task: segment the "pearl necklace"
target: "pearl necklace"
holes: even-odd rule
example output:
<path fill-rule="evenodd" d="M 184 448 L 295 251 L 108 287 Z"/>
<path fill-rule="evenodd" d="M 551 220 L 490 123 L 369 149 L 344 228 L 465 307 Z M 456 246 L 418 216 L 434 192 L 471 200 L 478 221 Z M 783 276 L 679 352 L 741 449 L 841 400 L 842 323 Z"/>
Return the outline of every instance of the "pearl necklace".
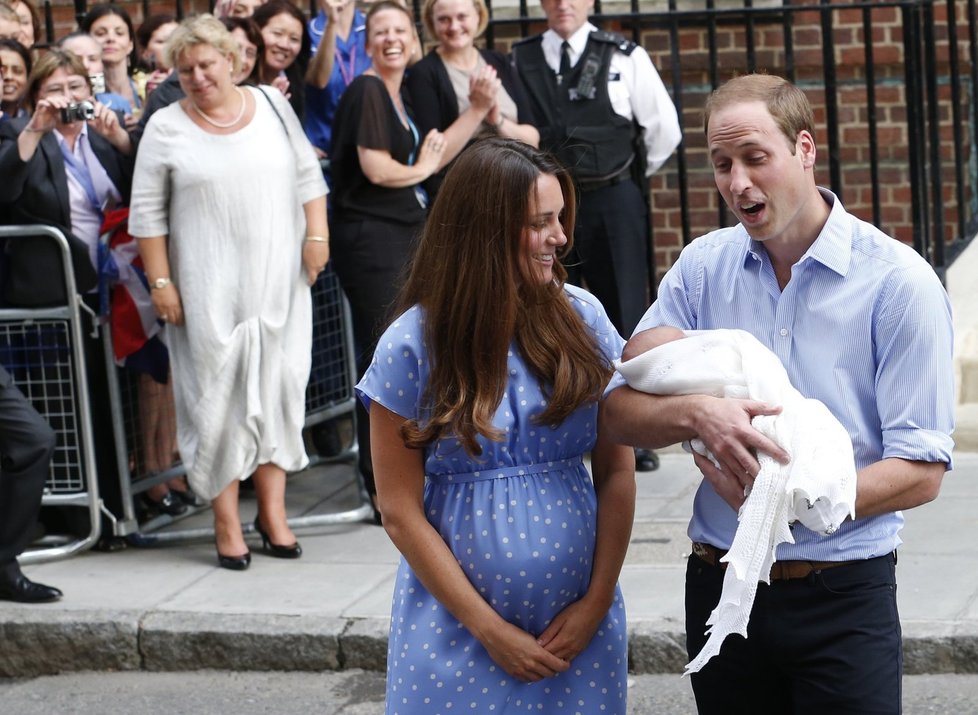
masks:
<path fill-rule="evenodd" d="M 246 106 L 245 98 L 240 87 L 233 87 L 241 99 L 241 107 L 234 119 L 227 123 L 223 123 L 216 121 L 208 115 L 202 110 L 191 100 L 191 105 L 195 112 L 208 123 L 215 127 L 223 129 L 229 128 L 237 124 L 242 118 L 245 112 Z"/>

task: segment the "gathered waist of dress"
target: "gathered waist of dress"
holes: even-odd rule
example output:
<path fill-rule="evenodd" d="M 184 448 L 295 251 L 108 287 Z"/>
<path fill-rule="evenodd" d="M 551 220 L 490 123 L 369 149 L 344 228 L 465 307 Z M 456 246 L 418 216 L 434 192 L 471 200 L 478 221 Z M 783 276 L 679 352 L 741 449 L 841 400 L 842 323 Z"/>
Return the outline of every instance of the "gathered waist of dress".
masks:
<path fill-rule="evenodd" d="M 447 484 L 464 483 L 519 476 L 525 476 L 576 468 L 583 463 L 583 457 L 580 455 L 570 458 L 530 464 L 501 467 L 489 467 L 477 471 L 458 473 L 428 474 L 427 479 L 436 484 Z"/>

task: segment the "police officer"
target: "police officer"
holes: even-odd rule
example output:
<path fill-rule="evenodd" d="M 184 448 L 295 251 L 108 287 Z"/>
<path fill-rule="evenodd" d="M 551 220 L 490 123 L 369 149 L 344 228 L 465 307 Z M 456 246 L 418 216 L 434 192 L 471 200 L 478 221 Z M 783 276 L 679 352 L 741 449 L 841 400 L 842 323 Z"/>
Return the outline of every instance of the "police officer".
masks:
<path fill-rule="evenodd" d="M 574 253 L 566 260 L 570 281 L 584 284 L 600 300 L 618 331 L 628 338 L 649 305 L 649 223 L 647 178 L 666 162 L 682 138 L 676 109 L 647 53 L 617 33 L 600 31 L 586 19 L 594 0 L 540 0 L 550 28 L 542 34 L 521 41 L 513 47 L 514 64 L 529 93 L 533 119 L 540 132 L 540 147 L 554 153 L 574 175 L 579 191 Z M 637 451 L 637 469 L 651 470 L 657 466 L 654 454 Z"/>

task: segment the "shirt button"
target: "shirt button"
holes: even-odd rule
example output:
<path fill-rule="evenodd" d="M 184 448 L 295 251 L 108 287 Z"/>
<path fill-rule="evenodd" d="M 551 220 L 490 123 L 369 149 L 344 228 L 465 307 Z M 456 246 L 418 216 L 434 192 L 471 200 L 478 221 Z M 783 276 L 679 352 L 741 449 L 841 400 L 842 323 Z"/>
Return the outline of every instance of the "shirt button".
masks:
<path fill-rule="evenodd" d="M 789 331 L 785 328 L 780 328 L 779 333 L 782 337 L 786 337 L 789 333 Z"/>

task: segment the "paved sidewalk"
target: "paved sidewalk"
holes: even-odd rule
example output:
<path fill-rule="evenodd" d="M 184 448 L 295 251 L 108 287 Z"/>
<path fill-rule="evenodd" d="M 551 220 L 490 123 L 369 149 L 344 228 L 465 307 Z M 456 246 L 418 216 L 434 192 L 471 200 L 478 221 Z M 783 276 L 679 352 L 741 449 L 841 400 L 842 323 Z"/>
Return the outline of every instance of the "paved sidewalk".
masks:
<path fill-rule="evenodd" d="M 213 544 L 200 540 L 107 553 L 88 552 L 59 562 L 24 567 L 30 578 L 59 587 L 67 594 L 60 603 L 34 606 L 0 602 L 0 676 L 28 676 L 74 670 L 312 670 L 353 668 L 384 669 L 389 606 L 398 555 L 381 528 L 363 522 L 298 530 L 304 553 L 299 561 L 283 561 L 264 556 L 252 535 L 253 563 L 247 572 L 233 572 L 218 568 Z M 903 621 L 907 673 L 978 673 L 978 564 L 972 547 L 978 510 L 978 453 L 960 453 L 937 502 L 908 512 L 899 559 L 899 604 Z M 621 579 L 628 610 L 632 671 L 642 673 L 679 673 L 686 662 L 682 621 L 685 558 L 690 548 L 684 531 L 698 474 L 686 454 L 667 450 L 657 473 L 638 474 L 639 496 L 632 541 Z M 313 468 L 290 479 L 289 515 L 297 516 L 351 509 L 357 505 L 357 490 L 349 465 Z M 204 510 L 168 528 L 209 527 L 210 511 Z M 254 519 L 254 502 L 244 497 L 243 524 Z"/>

